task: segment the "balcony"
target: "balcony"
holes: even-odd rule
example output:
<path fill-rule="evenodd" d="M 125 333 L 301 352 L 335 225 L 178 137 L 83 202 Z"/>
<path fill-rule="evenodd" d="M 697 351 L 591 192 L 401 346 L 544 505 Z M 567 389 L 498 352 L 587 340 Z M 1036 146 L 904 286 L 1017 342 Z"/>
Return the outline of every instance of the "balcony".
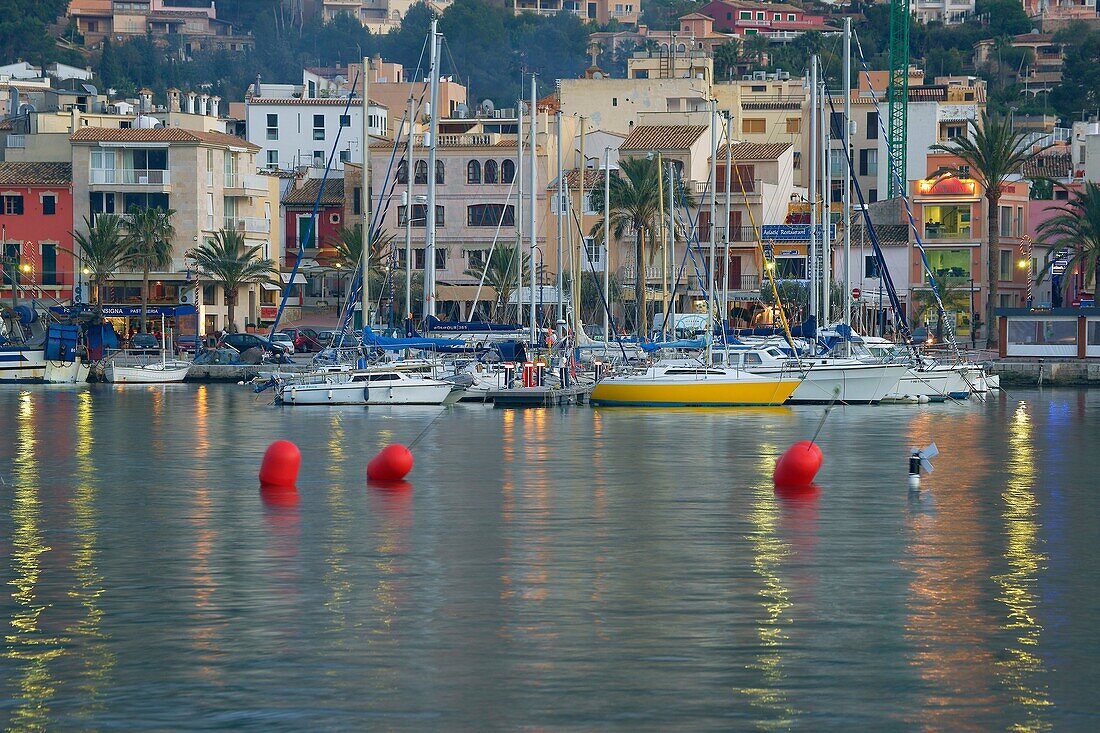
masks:
<path fill-rule="evenodd" d="M 26 147 L 26 136 L 17 134 L 8 134 L 6 138 L 6 148 L 13 149 L 17 148 L 22 149 Z"/>
<path fill-rule="evenodd" d="M 155 169 L 103 169 L 91 168 L 90 173 L 89 185 L 96 185 L 156 186 L 161 187 L 170 185 L 170 171 Z"/>
<path fill-rule="evenodd" d="M 730 193 L 732 200 L 736 201 L 741 195 L 743 190 L 746 194 L 758 195 L 762 188 L 762 181 L 758 179 L 754 180 L 737 180 L 735 177 L 730 183 Z M 691 184 L 693 193 L 702 196 L 708 192 L 709 186 L 707 181 L 692 181 Z M 725 192 L 726 184 L 725 180 L 720 176 L 716 182 L 715 190 L 719 196 L 724 196 Z"/>
<path fill-rule="evenodd" d="M 224 175 L 223 182 L 225 196 L 262 196 L 268 193 L 268 182 L 269 178 L 265 176 L 235 173 Z"/>
<path fill-rule="evenodd" d="M 271 222 L 267 219 L 259 217 L 225 217 L 224 222 L 224 228 L 228 230 L 233 230 L 247 234 L 269 234 Z"/>
<path fill-rule="evenodd" d="M 742 99 L 742 109 L 749 110 L 799 110 L 806 100 L 805 95 L 753 95 Z"/>

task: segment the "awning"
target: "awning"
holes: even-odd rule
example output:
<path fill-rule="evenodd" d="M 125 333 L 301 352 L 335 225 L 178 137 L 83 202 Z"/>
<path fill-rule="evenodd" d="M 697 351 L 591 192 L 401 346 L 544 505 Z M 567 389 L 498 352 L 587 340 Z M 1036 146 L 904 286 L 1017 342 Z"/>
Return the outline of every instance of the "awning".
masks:
<path fill-rule="evenodd" d="M 540 285 L 535 293 L 537 303 L 546 304 L 556 304 L 558 301 L 558 291 L 556 286 L 546 285 Z M 509 304 L 515 304 L 519 302 L 530 305 L 532 288 L 529 286 L 512 292 L 509 298 Z M 567 293 L 562 300 L 569 300 Z"/>
<path fill-rule="evenodd" d="M 280 291 L 281 287 L 278 285 L 270 282 L 262 281 L 260 283 L 262 290 L 273 291 Z"/>
<path fill-rule="evenodd" d="M 294 277 L 293 284 L 307 284 L 307 281 L 304 275 L 299 271 Z M 284 284 L 291 282 L 291 273 L 287 272 L 282 272 L 280 276 Z"/>
<path fill-rule="evenodd" d="M 478 285 L 452 285 L 440 284 L 436 286 L 436 301 L 447 301 L 462 302 L 473 301 L 477 295 Z M 497 297 L 495 289 L 487 285 L 481 289 L 480 300 L 485 301 L 493 301 Z"/>

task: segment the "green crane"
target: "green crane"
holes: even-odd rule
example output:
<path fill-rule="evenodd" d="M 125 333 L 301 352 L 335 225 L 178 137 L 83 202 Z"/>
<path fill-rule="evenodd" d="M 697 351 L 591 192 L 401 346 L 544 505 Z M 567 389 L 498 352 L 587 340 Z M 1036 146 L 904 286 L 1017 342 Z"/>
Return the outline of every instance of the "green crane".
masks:
<path fill-rule="evenodd" d="M 903 195 L 906 178 L 906 152 L 909 52 L 910 0 L 891 0 L 889 59 L 889 80 L 887 92 L 888 110 L 887 139 L 889 146 L 889 172 L 888 189 L 890 198 Z"/>

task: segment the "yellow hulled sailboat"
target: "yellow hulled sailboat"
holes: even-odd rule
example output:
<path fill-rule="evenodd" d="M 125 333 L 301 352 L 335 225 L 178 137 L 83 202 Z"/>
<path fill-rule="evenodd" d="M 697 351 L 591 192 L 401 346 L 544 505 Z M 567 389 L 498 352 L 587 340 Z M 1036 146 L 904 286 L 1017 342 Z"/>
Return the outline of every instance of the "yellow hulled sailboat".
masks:
<path fill-rule="evenodd" d="M 773 375 L 757 375 L 737 369 L 711 366 L 677 366 L 655 365 L 640 373 L 605 378 L 598 382 L 590 396 L 590 404 L 609 406 L 659 406 L 670 407 L 771 406 L 784 404 L 801 381 L 798 377 L 781 377 Z"/>

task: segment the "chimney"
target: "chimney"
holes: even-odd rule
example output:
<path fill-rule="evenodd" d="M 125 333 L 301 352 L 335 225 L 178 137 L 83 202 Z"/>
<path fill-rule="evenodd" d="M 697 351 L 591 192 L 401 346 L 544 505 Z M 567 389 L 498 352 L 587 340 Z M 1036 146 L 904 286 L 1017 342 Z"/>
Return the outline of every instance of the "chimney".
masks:
<path fill-rule="evenodd" d="M 139 112 L 143 114 L 151 112 L 153 108 L 152 102 L 153 96 L 152 91 L 146 88 L 142 88 L 139 92 L 140 107 Z"/>
<path fill-rule="evenodd" d="M 196 99 L 197 95 L 192 91 L 187 93 L 187 110 L 186 110 L 188 114 L 196 114 Z"/>
<path fill-rule="evenodd" d="M 214 96 L 210 98 L 210 115 L 215 118 L 219 117 L 219 108 L 221 97 L 219 96 Z"/>
<path fill-rule="evenodd" d="M 177 88 L 172 87 L 168 89 L 167 94 L 170 112 L 181 112 L 181 91 Z"/>
<path fill-rule="evenodd" d="M 198 99 L 199 104 L 198 111 L 198 115 L 206 116 L 208 112 L 209 95 L 203 92 Z"/>

